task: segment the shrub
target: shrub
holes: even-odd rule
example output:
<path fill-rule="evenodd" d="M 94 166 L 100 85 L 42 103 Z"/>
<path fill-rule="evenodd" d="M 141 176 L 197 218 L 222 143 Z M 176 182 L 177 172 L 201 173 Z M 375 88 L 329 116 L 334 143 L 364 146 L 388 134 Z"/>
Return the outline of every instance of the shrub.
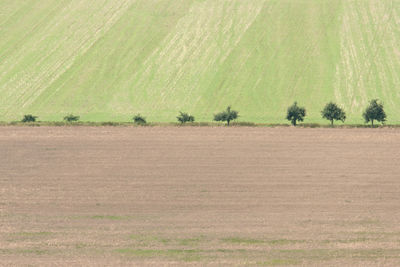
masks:
<path fill-rule="evenodd" d="M 138 114 L 134 116 L 133 119 L 134 123 L 136 124 L 143 125 L 147 123 L 145 117 L 144 117 L 139 114 Z"/>
<path fill-rule="evenodd" d="M 306 116 L 306 110 L 304 107 L 300 107 L 296 104 L 298 103 L 296 101 L 293 105 L 288 108 L 287 113 L 286 119 L 290 121 L 291 121 L 292 125 L 295 126 L 297 125 L 297 121 L 304 121 L 304 117 Z"/>
<path fill-rule="evenodd" d="M 30 122 L 35 122 L 38 117 L 36 116 L 31 115 L 33 114 L 27 114 L 26 116 L 25 114 L 22 120 L 23 123 Z"/>
<path fill-rule="evenodd" d="M 180 112 L 180 114 L 181 115 L 177 116 L 177 120 L 182 124 L 186 123 L 187 122 L 194 122 L 195 120 L 194 116 L 190 115 L 187 113 Z"/>
<path fill-rule="evenodd" d="M 338 106 L 335 103 L 331 102 L 330 103 L 329 102 L 321 112 L 322 116 L 322 117 L 330 121 L 332 126 L 333 126 L 334 120 L 338 121 L 339 120 L 343 122 L 346 120 L 346 115 L 344 111 Z"/>
<path fill-rule="evenodd" d="M 230 121 L 237 119 L 239 117 L 238 112 L 238 111 L 233 110 L 232 111 L 230 106 L 228 106 L 226 110 L 217 114 L 214 115 L 214 121 L 226 121 L 228 126 L 230 125 Z"/>
<path fill-rule="evenodd" d="M 370 122 L 371 120 L 372 128 L 374 125 L 374 120 L 381 122 L 383 124 L 386 120 L 386 114 L 384 111 L 383 105 L 382 103 L 378 103 L 379 100 L 378 99 L 375 99 L 371 100 L 369 105 L 366 109 L 363 114 L 363 117 L 366 123 Z"/>
<path fill-rule="evenodd" d="M 72 114 L 71 114 L 69 115 L 68 115 L 64 117 L 64 121 L 70 122 L 74 122 L 79 121 L 80 117 L 78 116 L 76 116 Z"/>

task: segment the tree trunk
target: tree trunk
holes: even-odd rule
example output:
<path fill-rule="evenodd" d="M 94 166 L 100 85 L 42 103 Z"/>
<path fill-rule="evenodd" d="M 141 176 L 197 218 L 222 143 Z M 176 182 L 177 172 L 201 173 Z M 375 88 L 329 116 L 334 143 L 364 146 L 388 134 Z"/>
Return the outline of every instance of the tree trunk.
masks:
<path fill-rule="evenodd" d="M 374 127 L 374 120 L 371 120 L 372 124 L 372 127 Z"/>
<path fill-rule="evenodd" d="M 333 127 L 333 124 L 334 122 L 332 118 L 331 123 L 331 127 Z"/>
<path fill-rule="evenodd" d="M 229 127 L 230 123 L 230 120 L 227 120 L 227 124 Z"/>

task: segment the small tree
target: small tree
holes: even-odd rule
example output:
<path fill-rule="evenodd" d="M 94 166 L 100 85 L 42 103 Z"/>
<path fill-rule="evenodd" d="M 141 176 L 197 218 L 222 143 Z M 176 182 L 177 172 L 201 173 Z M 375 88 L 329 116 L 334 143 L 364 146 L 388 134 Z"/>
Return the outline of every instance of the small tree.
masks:
<path fill-rule="evenodd" d="M 74 122 L 79 121 L 80 117 L 78 116 L 72 115 L 74 114 L 70 114 L 64 117 L 64 121 L 70 122 Z"/>
<path fill-rule="evenodd" d="M 137 124 L 138 124 L 142 125 L 147 123 L 145 117 L 144 117 L 139 114 L 138 114 L 134 116 L 133 119 L 134 123 Z"/>
<path fill-rule="evenodd" d="M 195 120 L 194 116 L 190 115 L 187 113 L 180 112 L 180 114 L 181 115 L 177 116 L 177 120 L 182 124 L 186 123 L 187 122 L 194 122 Z"/>
<path fill-rule="evenodd" d="M 382 103 L 378 103 L 379 100 L 378 99 L 375 99 L 371 100 L 369 105 L 366 109 L 363 114 L 363 118 L 364 118 L 366 123 L 370 122 L 371 120 L 372 127 L 374 126 L 374 122 L 375 120 L 382 123 L 383 124 L 386 120 L 386 114 L 384 111 L 383 105 Z"/>
<path fill-rule="evenodd" d="M 304 117 L 306 116 L 306 110 L 304 107 L 300 107 L 296 104 L 298 103 L 296 101 L 293 105 L 288 108 L 287 113 L 286 119 L 290 121 L 291 121 L 292 125 L 295 126 L 297 125 L 297 121 L 304 121 Z"/>
<path fill-rule="evenodd" d="M 30 122 L 35 122 L 38 117 L 36 116 L 31 115 L 33 114 L 27 114 L 26 116 L 25 114 L 22 120 L 23 123 Z"/>
<path fill-rule="evenodd" d="M 332 126 L 333 126 L 334 120 L 338 121 L 339 120 L 343 122 L 346 120 L 346 115 L 344 111 L 338 106 L 335 103 L 331 102 L 329 103 L 328 103 L 322 111 L 321 113 L 323 118 L 324 118 L 330 121 Z"/>
<path fill-rule="evenodd" d="M 238 112 L 238 111 L 233 110 L 232 111 L 230 106 L 228 106 L 226 110 L 217 114 L 214 115 L 214 120 L 217 121 L 226 121 L 228 126 L 230 125 L 230 121 L 237 119 L 239 117 Z"/>

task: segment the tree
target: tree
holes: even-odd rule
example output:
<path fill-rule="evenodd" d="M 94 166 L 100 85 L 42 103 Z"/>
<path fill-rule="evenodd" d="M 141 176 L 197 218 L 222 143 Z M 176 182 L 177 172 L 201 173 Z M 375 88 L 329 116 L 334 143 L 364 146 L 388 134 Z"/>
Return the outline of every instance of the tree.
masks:
<path fill-rule="evenodd" d="M 230 125 L 230 121 L 237 119 L 239 117 L 238 112 L 238 111 L 233 110 L 232 111 L 230 106 L 228 106 L 226 110 L 217 114 L 214 115 L 214 120 L 217 121 L 226 121 L 228 126 Z"/>
<path fill-rule="evenodd" d="M 380 122 L 383 124 L 386 120 L 386 114 L 384 111 L 383 105 L 382 103 L 378 103 L 379 100 L 378 99 L 374 99 L 372 100 L 371 100 L 369 105 L 366 109 L 363 114 L 363 118 L 364 118 L 366 123 L 370 122 L 370 120 L 372 124 L 372 128 L 374 126 L 374 122 L 375 120 Z"/>
<path fill-rule="evenodd" d="M 338 106 L 335 103 L 331 102 L 329 103 L 328 103 L 322 111 L 322 117 L 330 121 L 332 126 L 333 126 L 334 120 L 338 121 L 339 120 L 343 122 L 346 120 L 346 115 L 344 111 Z"/>
<path fill-rule="evenodd" d="M 144 117 L 139 114 L 138 114 L 134 116 L 133 119 L 134 123 L 137 124 L 138 124 L 142 125 L 147 123 L 145 117 Z"/>
<path fill-rule="evenodd" d="M 177 120 L 182 124 L 186 123 L 187 122 L 194 122 L 195 120 L 194 116 L 190 115 L 187 113 L 180 112 L 180 114 L 181 115 L 177 116 Z"/>
<path fill-rule="evenodd" d="M 22 120 L 22 122 L 26 123 L 27 122 L 35 122 L 38 117 L 36 116 L 31 115 L 33 114 L 27 114 L 26 116 L 25 114 Z"/>
<path fill-rule="evenodd" d="M 76 116 L 72 114 L 71 114 L 69 115 L 68 115 L 64 117 L 64 121 L 70 122 L 74 122 L 79 121 L 80 117 L 78 116 Z"/>
<path fill-rule="evenodd" d="M 288 108 L 287 113 L 286 119 L 290 121 L 291 121 L 292 125 L 295 126 L 297 125 L 297 121 L 304 121 L 304 117 L 306 116 L 306 111 L 304 107 L 300 107 L 296 104 L 298 103 L 296 101 L 293 105 Z"/>

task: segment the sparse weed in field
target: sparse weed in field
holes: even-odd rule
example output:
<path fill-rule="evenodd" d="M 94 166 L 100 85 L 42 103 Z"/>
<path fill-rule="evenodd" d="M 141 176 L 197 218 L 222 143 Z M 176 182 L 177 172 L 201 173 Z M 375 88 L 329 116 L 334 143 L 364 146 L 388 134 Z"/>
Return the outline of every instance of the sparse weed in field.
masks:
<path fill-rule="evenodd" d="M 222 239 L 222 241 L 227 243 L 246 244 L 259 244 L 278 245 L 276 246 L 283 245 L 287 245 L 291 244 L 304 243 L 308 241 L 304 240 L 300 240 L 282 239 L 268 239 L 264 240 L 260 239 L 254 239 L 235 237 L 229 237 L 231 238 L 226 238 Z"/>
<path fill-rule="evenodd" d="M 256 127 L 259 126 L 255 123 L 251 122 L 232 122 L 231 125 L 234 126 L 252 127 Z"/>
<path fill-rule="evenodd" d="M 262 262 L 258 262 L 257 265 L 260 266 L 282 266 L 293 265 L 297 265 L 301 264 L 301 262 L 300 260 L 292 259 L 269 259 L 269 260 Z"/>
<path fill-rule="evenodd" d="M 14 248 L 12 249 L 0 249 L 0 254 L 10 254 L 21 255 L 32 254 L 39 255 L 50 254 L 50 252 L 51 251 L 37 248 L 29 248 L 25 249 L 19 248 Z"/>
<path fill-rule="evenodd" d="M 117 220 L 122 220 L 130 218 L 126 216 L 107 215 L 95 215 L 90 217 L 93 219 L 100 219 Z"/>
<path fill-rule="evenodd" d="M 220 240 L 227 243 L 248 244 L 261 244 L 266 242 L 263 240 L 256 239 L 252 239 L 236 237 L 232 237 L 228 238 L 224 238 Z"/>
<path fill-rule="evenodd" d="M 328 126 L 315 123 L 304 123 L 296 126 L 299 126 L 297 127 L 306 128 L 327 128 Z M 331 127 L 330 125 L 329 127 Z"/>
<path fill-rule="evenodd" d="M 122 123 L 114 122 L 102 122 L 98 124 L 97 123 L 91 124 L 94 126 L 100 125 L 101 126 L 120 126 L 124 125 Z"/>
<path fill-rule="evenodd" d="M 88 245 L 84 243 L 76 243 L 75 246 L 76 249 L 83 249 L 87 247 L 88 247 Z"/>
<path fill-rule="evenodd" d="M 180 257 L 184 257 L 188 255 L 195 255 L 201 252 L 200 250 L 188 249 L 189 250 L 181 249 L 169 249 L 165 250 L 159 249 L 142 249 L 126 248 L 116 249 L 115 251 L 123 254 L 132 256 L 149 258 L 156 257 L 164 256 L 165 257 L 174 257 L 172 258 Z"/>

